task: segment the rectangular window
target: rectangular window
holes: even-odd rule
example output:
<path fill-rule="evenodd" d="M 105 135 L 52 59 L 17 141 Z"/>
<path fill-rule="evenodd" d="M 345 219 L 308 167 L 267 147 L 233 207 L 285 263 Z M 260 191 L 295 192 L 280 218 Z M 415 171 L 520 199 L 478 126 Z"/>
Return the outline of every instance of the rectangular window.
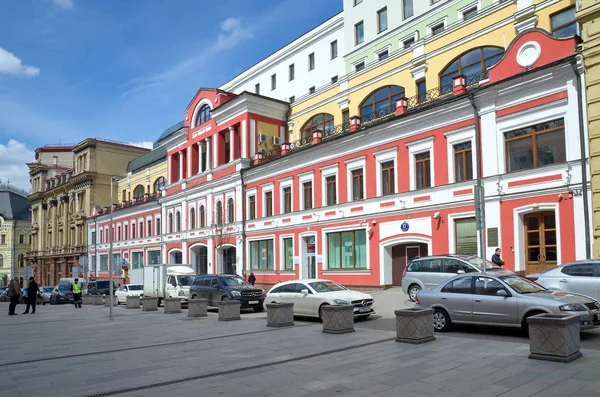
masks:
<path fill-rule="evenodd" d="M 573 6 L 557 13 L 551 16 L 551 26 L 552 34 L 557 37 L 562 37 L 571 36 L 577 33 L 577 23 L 575 17 L 576 8 L 577 7 Z"/>
<path fill-rule="evenodd" d="M 355 45 L 358 45 L 364 42 L 364 27 L 363 20 L 355 25 Z"/>
<path fill-rule="evenodd" d="M 265 192 L 264 199 L 265 197 L 265 217 L 269 217 L 273 215 L 273 209 L 272 192 Z"/>
<path fill-rule="evenodd" d="M 248 203 L 249 209 L 249 219 L 251 220 L 256 219 L 256 196 L 254 195 L 250 196 L 249 197 L 249 205 Z"/>
<path fill-rule="evenodd" d="M 147 258 L 148 264 L 160 264 L 161 262 L 161 251 L 159 250 L 154 250 L 152 251 L 148 251 L 147 254 Z"/>
<path fill-rule="evenodd" d="M 310 181 L 308 182 L 304 182 L 303 185 L 303 202 L 304 210 L 311 209 L 312 209 L 312 182 Z"/>
<path fill-rule="evenodd" d="M 365 62 L 364 61 L 357 63 L 355 66 L 355 71 L 358 71 L 356 72 L 363 70 L 365 67 Z"/>
<path fill-rule="evenodd" d="M 547 165 L 566 162 L 566 157 L 564 129 L 564 119 L 558 119 L 529 127 L 524 128 L 505 133 L 505 146 L 507 162 L 506 167 L 507 172 L 536 168 Z"/>
<path fill-rule="evenodd" d="M 387 11 L 387 7 L 385 7 L 377 12 L 377 17 L 378 33 L 380 33 L 388 29 Z"/>
<path fill-rule="evenodd" d="M 419 189 L 431 187 L 430 168 L 430 152 L 426 152 L 415 155 L 415 160 L 416 184 L 416 188 Z"/>
<path fill-rule="evenodd" d="M 271 77 L 271 90 L 275 90 L 276 88 L 277 83 L 276 80 L 276 74 L 273 74 Z"/>
<path fill-rule="evenodd" d="M 112 270 L 113 274 L 120 273 L 121 265 L 121 258 L 120 253 L 113 253 L 112 256 Z"/>
<path fill-rule="evenodd" d="M 135 239 L 136 237 L 136 225 L 134 222 L 131 226 L 131 239 Z"/>
<path fill-rule="evenodd" d="M 454 145 L 454 168 L 455 182 L 459 182 L 473 179 L 472 164 L 472 152 L 471 141 L 457 144 Z"/>
<path fill-rule="evenodd" d="M 387 50 L 381 51 L 383 52 L 378 53 L 378 60 L 381 61 L 387 58 L 388 58 L 389 54 L 389 50 L 385 49 Z"/>
<path fill-rule="evenodd" d="M 255 84 L 255 94 L 261 95 L 260 94 L 260 83 L 256 83 L 258 84 Z"/>
<path fill-rule="evenodd" d="M 132 268 L 135 269 L 139 269 L 143 268 L 143 252 L 133 252 L 131 253 L 132 257 Z"/>
<path fill-rule="evenodd" d="M 24 235 L 20 234 L 22 235 L 19 235 L 19 244 L 24 244 Z"/>
<path fill-rule="evenodd" d="M 143 221 L 140 221 L 139 224 L 139 229 L 138 234 L 139 232 L 139 238 L 142 238 L 144 236 L 143 229 L 144 224 Z"/>
<path fill-rule="evenodd" d="M 308 56 L 308 67 L 309 71 L 314 69 L 315 67 L 315 57 L 314 53 L 310 53 Z"/>
<path fill-rule="evenodd" d="M 427 100 L 427 91 L 426 80 L 424 79 L 422 80 L 421 80 L 416 83 L 417 85 L 418 98 L 419 102 L 422 102 Z"/>
<path fill-rule="evenodd" d="M 326 177 L 326 195 L 327 193 L 326 199 L 326 203 L 328 206 L 337 204 L 337 196 L 336 177 L 337 176 L 334 175 Z"/>
<path fill-rule="evenodd" d="M 91 233 L 91 243 L 92 245 L 96 244 L 96 233 L 95 231 Z"/>
<path fill-rule="evenodd" d="M 96 270 L 96 255 L 91 255 L 90 268 L 90 272 L 95 272 Z"/>
<path fill-rule="evenodd" d="M 464 11 L 463 10 L 462 16 L 463 14 L 463 20 L 466 20 L 464 21 L 474 18 L 477 14 L 477 6 L 473 7 Z"/>
<path fill-rule="evenodd" d="M 337 83 L 338 79 L 338 78 L 337 74 L 335 77 L 334 75 L 331 79 L 331 83 L 333 84 Z"/>
<path fill-rule="evenodd" d="M 157 218 L 156 223 L 156 229 L 155 227 L 156 232 L 155 235 L 161 235 L 162 233 L 161 221 L 160 218 Z"/>
<path fill-rule="evenodd" d="M 415 42 L 415 41 L 414 37 L 407 39 L 403 41 L 403 48 L 406 49 L 410 48 Z"/>
<path fill-rule="evenodd" d="M 115 240 L 120 241 L 121 239 L 121 226 L 118 226 L 117 229 L 117 239 Z"/>
<path fill-rule="evenodd" d="M 294 256 L 293 245 L 293 239 L 291 238 L 284 238 L 283 240 L 283 244 L 284 266 L 284 270 L 293 270 L 293 260 Z"/>
<path fill-rule="evenodd" d="M 334 233 L 327 234 L 327 256 L 329 269 L 366 269 L 366 230 L 351 231 Z"/>
<path fill-rule="evenodd" d="M 455 224 L 456 254 L 469 255 L 477 255 L 477 241 L 476 222 L 475 218 L 466 218 L 464 219 L 456 219 Z"/>
<path fill-rule="evenodd" d="M 295 96 L 290 96 L 289 101 L 289 103 L 294 103 L 295 101 Z"/>
<path fill-rule="evenodd" d="M 406 19 L 412 17 L 414 12 L 413 7 L 413 0 L 403 0 L 403 15 L 404 19 Z"/>
<path fill-rule="evenodd" d="M 432 35 L 436 35 L 442 33 L 444 29 L 444 23 L 442 22 L 431 27 L 431 33 Z"/>
<path fill-rule="evenodd" d="M 292 210 L 292 196 L 291 187 L 287 187 L 283 188 L 283 212 L 286 213 L 290 213 Z"/>
<path fill-rule="evenodd" d="M 295 78 L 295 68 L 294 64 L 290 64 L 288 68 L 289 70 L 289 81 L 293 81 Z"/>
<path fill-rule="evenodd" d="M 254 270 L 274 270 L 274 263 L 273 240 L 271 239 L 269 240 L 251 241 L 249 245 L 250 245 L 250 268 Z"/>
<path fill-rule="evenodd" d="M 395 189 L 394 174 L 395 176 L 394 167 L 394 161 L 388 161 L 381 164 L 381 183 L 382 195 L 395 194 Z"/>
<path fill-rule="evenodd" d="M 330 45 L 330 55 L 331 59 L 333 59 L 337 58 L 338 54 L 338 43 L 336 39 L 335 41 L 331 42 Z"/>
<path fill-rule="evenodd" d="M 309 88 L 309 94 L 314 94 L 315 92 L 315 86 L 313 86 Z"/>
<path fill-rule="evenodd" d="M 107 272 L 108 270 L 108 255 L 106 254 L 102 254 L 104 255 L 100 255 L 100 271 L 103 272 Z"/>
<path fill-rule="evenodd" d="M 344 126 L 348 125 L 348 127 L 350 122 L 349 118 L 350 118 L 349 114 L 349 110 L 347 109 L 342 111 L 342 119 Z"/>
<path fill-rule="evenodd" d="M 4 234 L 0 236 L 0 243 L 4 245 L 6 244 L 6 235 Z"/>
<path fill-rule="evenodd" d="M 352 173 L 352 196 L 353 200 L 360 200 L 364 198 L 364 193 L 363 189 L 364 185 L 363 180 L 363 170 L 361 167 L 360 169 L 352 170 L 351 175 Z"/>
<path fill-rule="evenodd" d="M 124 240 L 127 240 L 129 237 L 128 230 L 128 226 L 126 223 L 124 226 Z"/>

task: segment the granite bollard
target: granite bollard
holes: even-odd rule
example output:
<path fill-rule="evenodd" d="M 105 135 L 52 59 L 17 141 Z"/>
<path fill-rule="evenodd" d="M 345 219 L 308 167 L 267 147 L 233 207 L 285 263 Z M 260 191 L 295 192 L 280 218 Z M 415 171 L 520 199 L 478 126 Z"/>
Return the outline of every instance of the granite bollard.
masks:
<path fill-rule="evenodd" d="M 353 317 L 354 306 L 350 305 L 326 305 L 321 308 L 323 327 L 322 333 L 339 334 L 355 332 L 354 325 L 354 315 Z"/>
<path fill-rule="evenodd" d="M 266 303 L 267 311 L 267 326 L 272 327 L 285 327 L 294 325 L 293 307 L 293 303 Z"/>
<path fill-rule="evenodd" d="M 218 321 L 228 321 L 239 320 L 241 319 L 240 314 L 240 307 L 241 305 L 239 301 L 235 300 L 231 300 L 227 301 L 222 301 L 218 302 Z"/>

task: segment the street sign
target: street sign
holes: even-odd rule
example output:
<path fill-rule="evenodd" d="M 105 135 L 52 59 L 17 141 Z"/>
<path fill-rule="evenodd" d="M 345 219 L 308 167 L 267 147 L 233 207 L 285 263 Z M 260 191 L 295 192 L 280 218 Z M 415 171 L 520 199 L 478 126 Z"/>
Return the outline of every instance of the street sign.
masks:
<path fill-rule="evenodd" d="M 485 230 L 485 194 L 484 187 L 475 185 L 474 188 L 474 200 L 476 216 L 476 226 L 477 230 Z"/>

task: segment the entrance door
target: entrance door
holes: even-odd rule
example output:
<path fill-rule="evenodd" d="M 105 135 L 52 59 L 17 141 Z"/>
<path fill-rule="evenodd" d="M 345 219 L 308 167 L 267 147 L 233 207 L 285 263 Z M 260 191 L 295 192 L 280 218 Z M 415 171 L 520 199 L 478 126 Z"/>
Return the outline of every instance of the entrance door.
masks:
<path fill-rule="evenodd" d="M 555 214 L 552 210 L 548 212 L 540 212 L 526 215 L 524 218 L 526 269 L 527 274 L 538 273 L 557 266 L 557 240 Z"/>
<path fill-rule="evenodd" d="M 222 249 L 222 263 L 223 273 L 228 274 L 235 274 L 236 272 L 235 266 L 236 260 L 236 249 L 233 247 L 227 247 Z"/>
<path fill-rule="evenodd" d="M 415 258 L 421 256 L 427 255 L 427 245 L 420 243 L 415 243 L 411 244 L 400 244 L 392 247 L 392 286 L 401 286 L 402 277 L 407 264 Z"/>

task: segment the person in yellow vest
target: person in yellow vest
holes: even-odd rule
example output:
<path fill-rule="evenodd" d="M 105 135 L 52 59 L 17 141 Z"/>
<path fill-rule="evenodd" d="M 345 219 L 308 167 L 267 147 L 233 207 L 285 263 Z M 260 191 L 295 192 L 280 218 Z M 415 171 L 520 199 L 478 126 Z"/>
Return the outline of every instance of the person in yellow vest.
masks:
<path fill-rule="evenodd" d="M 82 286 L 79 282 L 79 278 L 75 278 L 74 282 L 71 286 L 71 288 L 73 295 L 73 300 L 75 308 L 81 308 L 82 306 Z"/>

